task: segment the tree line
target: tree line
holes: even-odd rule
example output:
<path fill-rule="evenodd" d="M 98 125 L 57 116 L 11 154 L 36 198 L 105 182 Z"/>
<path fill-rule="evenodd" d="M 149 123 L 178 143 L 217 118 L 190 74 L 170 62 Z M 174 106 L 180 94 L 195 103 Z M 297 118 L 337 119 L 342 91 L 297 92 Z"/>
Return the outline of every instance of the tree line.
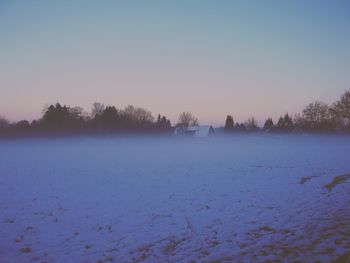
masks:
<path fill-rule="evenodd" d="M 15 135 L 30 134 L 36 135 L 47 134 L 71 134 L 94 133 L 172 133 L 177 126 L 187 127 L 199 124 L 198 120 L 191 112 L 182 112 L 179 116 L 178 122 L 172 127 L 170 120 L 163 115 L 158 114 L 156 119 L 149 110 L 143 108 L 130 105 L 122 109 L 118 109 L 114 106 L 106 106 L 101 103 L 93 103 L 91 112 L 87 113 L 82 107 L 72 107 L 55 103 L 44 108 L 42 117 L 31 122 L 24 120 L 14 123 L 10 123 L 4 118 L 0 116 L 0 135 L 17 136 Z M 339 99 L 331 105 L 318 101 L 312 102 L 305 107 L 300 114 L 291 115 L 287 113 L 281 116 L 275 124 L 272 118 L 267 118 L 263 127 L 259 127 L 256 120 L 253 116 L 243 123 L 235 123 L 232 115 L 227 115 L 224 127 L 224 131 L 228 133 L 233 132 L 250 132 L 254 131 L 277 132 L 350 132 L 350 90 L 344 93 Z"/>
<path fill-rule="evenodd" d="M 106 106 L 101 103 L 93 103 L 91 113 L 87 113 L 80 107 L 72 107 L 56 103 L 44 108 L 42 117 L 31 122 L 24 120 L 14 123 L 10 123 L 5 119 L 0 117 L 0 133 L 7 135 L 12 135 L 31 134 L 35 135 L 48 134 L 70 134 L 93 133 L 167 133 L 172 132 L 172 126 L 170 120 L 159 114 L 156 119 L 149 110 L 143 108 L 130 105 L 122 109 L 118 109 L 114 106 Z"/>
<path fill-rule="evenodd" d="M 307 105 L 302 111 L 302 112 L 293 116 L 288 113 L 281 116 L 275 124 L 271 118 L 267 118 L 262 128 L 258 127 L 257 122 L 253 117 L 244 123 L 235 123 L 232 115 L 227 115 L 224 128 L 225 132 L 244 131 L 253 131 L 262 130 L 266 132 L 314 132 L 318 133 L 323 132 L 334 132 L 338 131 L 343 132 L 350 132 L 350 90 L 348 90 L 335 102 L 331 105 L 318 101 L 313 102 Z"/>
<path fill-rule="evenodd" d="M 27 135 L 59 135 L 82 134 L 90 134 L 111 133 L 116 134 L 120 133 L 124 134 L 137 133 L 172 133 L 177 126 L 185 127 L 198 125 L 198 120 L 191 112 L 182 112 L 179 116 L 178 123 L 173 127 L 170 121 L 166 116 L 158 114 L 156 119 L 150 111 L 144 108 L 129 105 L 122 109 L 118 109 L 113 105 L 106 106 L 101 103 L 93 103 L 90 114 L 82 108 L 78 106 L 72 107 L 57 103 L 44 107 L 42 118 L 31 122 L 24 120 L 15 123 L 11 123 L 4 118 L 0 116 L 0 135 L 10 136 Z"/>

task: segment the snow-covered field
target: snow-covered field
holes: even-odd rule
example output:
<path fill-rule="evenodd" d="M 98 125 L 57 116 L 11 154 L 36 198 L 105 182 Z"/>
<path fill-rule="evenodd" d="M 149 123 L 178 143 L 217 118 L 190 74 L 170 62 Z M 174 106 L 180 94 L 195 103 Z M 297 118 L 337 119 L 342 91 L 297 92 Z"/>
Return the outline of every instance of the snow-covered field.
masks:
<path fill-rule="evenodd" d="M 231 262 L 300 261 L 305 262 L 338 260 L 343 263 L 350 259 L 350 175 L 350 137 L 255 135 L 237 135 L 227 138 L 218 136 L 211 138 L 90 138 L 44 139 L 0 141 L 0 262 Z"/>

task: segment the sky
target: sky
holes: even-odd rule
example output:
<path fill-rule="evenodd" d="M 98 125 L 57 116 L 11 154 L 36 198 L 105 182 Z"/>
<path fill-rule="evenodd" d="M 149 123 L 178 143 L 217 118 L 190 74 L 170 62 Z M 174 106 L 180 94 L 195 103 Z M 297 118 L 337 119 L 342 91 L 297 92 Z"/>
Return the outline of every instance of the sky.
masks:
<path fill-rule="evenodd" d="M 20 1 L 0 0 L 0 114 L 11 121 L 40 119 L 45 105 L 58 102 L 71 106 L 80 106 L 89 112 L 94 101 L 122 108 L 130 104 L 150 109 L 155 116 L 159 113 L 168 117 L 174 124 L 180 112 L 191 111 L 202 124 L 223 125 L 227 114 L 233 115 L 235 121 L 242 122 L 254 115 L 261 126 L 267 117 L 277 118 L 284 113 L 298 113 L 309 103 L 316 100 L 332 103 L 350 87 L 350 1 L 336 0 L 255 1 L 251 0 L 239 1 L 212 0 L 144 1 L 92 1 L 86 0 L 64 1 Z"/>

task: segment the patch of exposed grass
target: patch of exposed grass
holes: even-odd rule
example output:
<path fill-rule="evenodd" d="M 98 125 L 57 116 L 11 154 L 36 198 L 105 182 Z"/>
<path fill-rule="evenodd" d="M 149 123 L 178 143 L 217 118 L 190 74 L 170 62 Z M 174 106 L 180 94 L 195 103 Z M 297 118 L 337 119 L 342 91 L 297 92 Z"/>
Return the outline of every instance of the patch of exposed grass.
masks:
<path fill-rule="evenodd" d="M 268 226 L 262 226 L 264 227 L 260 227 L 259 230 L 260 231 L 272 232 L 276 232 L 276 230 Z"/>
<path fill-rule="evenodd" d="M 303 184 L 315 177 L 317 176 L 306 176 L 301 178 L 300 179 L 299 184 Z"/>
<path fill-rule="evenodd" d="M 18 243 L 24 240 L 24 237 L 22 236 L 19 237 L 14 240 L 16 243 Z"/>
<path fill-rule="evenodd" d="M 213 240 L 211 243 L 213 247 L 214 245 L 214 247 L 220 244 L 221 243 L 217 240 Z"/>
<path fill-rule="evenodd" d="M 92 248 L 92 245 L 88 244 L 86 246 L 85 244 L 85 249 L 88 249 Z"/>
<path fill-rule="evenodd" d="M 346 174 L 342 175 L 334 177 L 332 182 L 328 184 L 324 185 L 324 189 L 325 188 L 330 191 L 335 187 L 340 184 L 342 184 L 348 180 L 349 178 L 350 180 L 350 174 Z"/>
<path fill-rule="evenodd" d="M 284 229 L 280 231 L 282 232 L 282 233 L 286 235 L 292 232 L 288 229 Z"/>
<path fill-rule="evenodd" d="M 33 227 L 32 226 L 28 226 L 25 231 L 27 232 L 31 232 L 33 229 Z"/>
<path fill-rule="evenodd" d="M 27 247 L 24 247 L 19 250 L 23 253 L 30 253 L 32 251 L 31 248 Z"/>
<path fill-rule="evenodd" d="M 350 252 L 348 252 L 338 257 L 334 262 L 335 263 L 337 263 L 350 262 Z"/>
<path fill-rule="evenodd" d="M 175 251 L 178 245 L 182 243 L 185 239 L 176 240 L 174 239 L 172 240 L 170 240 L 167 245 L 163 248 L 163 253 L 165 254 L 169 254 L 171 252 Z"/>

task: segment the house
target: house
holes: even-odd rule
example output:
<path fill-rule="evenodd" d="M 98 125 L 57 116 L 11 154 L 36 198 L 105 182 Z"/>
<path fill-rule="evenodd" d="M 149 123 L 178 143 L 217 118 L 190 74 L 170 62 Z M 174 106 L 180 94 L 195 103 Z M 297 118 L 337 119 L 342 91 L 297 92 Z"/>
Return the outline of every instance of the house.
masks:
<path fill-rule="evenodd" d="M 181 126 L 176 127 L 175 131 L 174 132 L 175 135 L 185 136 L 196 137 L 207 137 L 214 134 L 215 132 L 212 126 L 206 125 L 201 125 L 199 126 L 191 126 L 187 127 Z"/>

